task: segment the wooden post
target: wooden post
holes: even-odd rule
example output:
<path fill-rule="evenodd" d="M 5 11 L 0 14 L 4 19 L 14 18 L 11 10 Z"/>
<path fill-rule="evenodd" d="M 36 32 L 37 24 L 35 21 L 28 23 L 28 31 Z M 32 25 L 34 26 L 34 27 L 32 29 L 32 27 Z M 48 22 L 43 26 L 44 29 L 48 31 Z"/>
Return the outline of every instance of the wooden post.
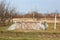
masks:
<path fill-rule="evenodd" d="M 55 14 L 54 25 L 54 30 L 56 30 L 56 14 Z"/>

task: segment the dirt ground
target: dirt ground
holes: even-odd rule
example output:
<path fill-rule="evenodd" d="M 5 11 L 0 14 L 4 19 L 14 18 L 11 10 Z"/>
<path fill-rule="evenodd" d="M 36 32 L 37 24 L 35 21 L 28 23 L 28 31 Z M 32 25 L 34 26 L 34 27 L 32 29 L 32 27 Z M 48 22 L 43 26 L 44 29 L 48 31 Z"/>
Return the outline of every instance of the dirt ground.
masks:
<path fill-rule="evenodd" d="M 48 23 L 54 23 L 55 21 L 54 19 L 50 18 L 45 18 L 47 19 L 43 18 L 39 19 L 40 20 L 29 18 L 15 18 L 14 17 L 13 22 L 17 21 L 15 22 L 23 22 L 21 21 L 28 22 L 34 22 L 45 21 Z M 56 23 L 60 23 L 60 19 L 57 18 L 56 20 Z"/>

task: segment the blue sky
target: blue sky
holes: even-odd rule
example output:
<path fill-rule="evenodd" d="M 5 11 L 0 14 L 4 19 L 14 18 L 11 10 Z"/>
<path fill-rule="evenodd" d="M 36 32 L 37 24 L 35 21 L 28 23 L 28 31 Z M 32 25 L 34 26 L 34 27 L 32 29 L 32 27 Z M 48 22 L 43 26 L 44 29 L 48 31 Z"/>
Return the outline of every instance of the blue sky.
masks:
<path fill-rule="evenodd" d="M 57 11 L 60 12 L 60 0 L 11 0 L 7 0 L 8 3 L 10 1 L 10 6 L 15 7 L 16 7 L 19 12 L 24 12 L 24 13 L 32 11 L 36 11 L 44 13 L 51 12 L 55 12 L 55 10 L 59 10 Z"/>

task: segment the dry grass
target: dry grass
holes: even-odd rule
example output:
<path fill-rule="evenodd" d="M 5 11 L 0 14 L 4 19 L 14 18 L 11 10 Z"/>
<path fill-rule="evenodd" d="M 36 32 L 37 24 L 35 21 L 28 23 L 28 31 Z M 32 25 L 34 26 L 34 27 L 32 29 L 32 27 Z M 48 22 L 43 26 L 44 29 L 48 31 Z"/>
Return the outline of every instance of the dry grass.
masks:
<path fill-rule="evenodd" d="M 49 26 L 47 30 L 19 30 L 9 31 L 7 30 L 8 26 L 4 26 L 0 27 L 0 40 L 60 40 L 60 24 L 57 24 L 57 28 L 58 29 L 54 30 L 54 24 L 50 23 L 49 22 Z"/>

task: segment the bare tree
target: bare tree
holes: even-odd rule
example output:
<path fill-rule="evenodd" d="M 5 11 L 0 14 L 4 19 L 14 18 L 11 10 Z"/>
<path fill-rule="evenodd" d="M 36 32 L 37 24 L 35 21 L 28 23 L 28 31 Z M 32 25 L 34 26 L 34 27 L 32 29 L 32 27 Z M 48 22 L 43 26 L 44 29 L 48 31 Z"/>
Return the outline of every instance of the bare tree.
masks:
<path fill-rule="evenodd" d="M 0 2 L 0 23 L 1 25 L 5 25 L 9 23 L 12 18 L 13 18 L 15 14 L 14 14 L 16 10 L 13 8 L 10 10 L 8 5 L 10 4 L 6 5 L 6 1 L 4 1 L 4 0 Z"/>

